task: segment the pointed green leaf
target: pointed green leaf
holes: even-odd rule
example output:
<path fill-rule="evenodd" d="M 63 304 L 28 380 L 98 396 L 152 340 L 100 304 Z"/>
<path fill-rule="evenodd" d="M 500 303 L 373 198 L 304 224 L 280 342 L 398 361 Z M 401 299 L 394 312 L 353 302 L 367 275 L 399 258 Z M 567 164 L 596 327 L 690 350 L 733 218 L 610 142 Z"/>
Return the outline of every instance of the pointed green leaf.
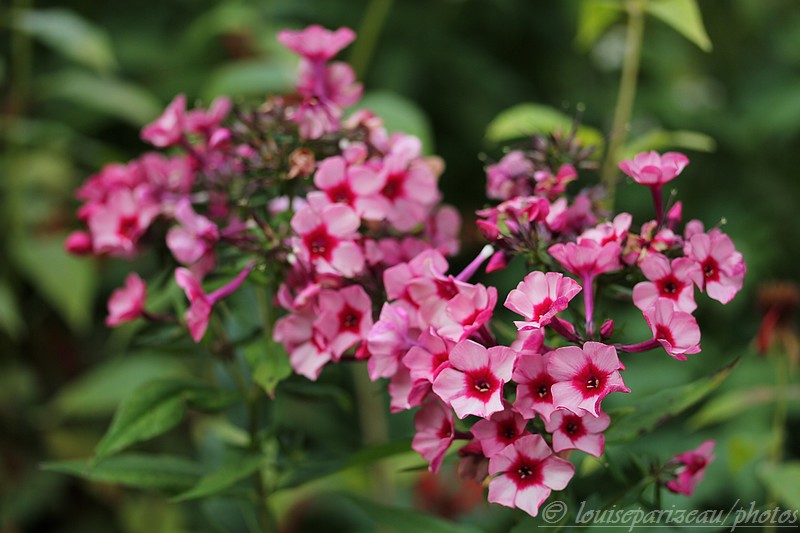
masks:
<path fill-rule="evenodd" d="M 422 142 L 424 153 L 429 154 L 433 153 L 433 138 L 431 126 L 427 116 L 416 103 L 396 93 L 388 91 L 377 91 L 366 94 L 353 110 L 362 109 L 368 109 L 374 112 L 383 119 L 386 129 L 391 133 L 400 132 L 418 137 Z"/>
<path fill-rule="evenodd" d="M 541 133 L 561 132 L 566 135 L 573 129 L 573 119 L 565 114 L 551 107 L 538 104 L 526 103 L 517 105 L 502 112 L 488 125 L 486 137 L 490 142 L 497 143 Z M 596 155 L 602 151 L 603 137 L 599 131 L 588 126 L 580 125 L 575 136 L 586 146 L 597 146 Z"/>
<path fill-rule="evenodd" d="M 213 404 L 224 405 L 228 398 L 228 392 L 214 388 L 200 382 L 184 380 L 160 380 L 145 384 L 135 390 L 122 402 L 114 416 L 111 426 L 96 448 L 96 460 L 98 461 L 135 443 L 153 438 L 175 427 L 184 418 L 187 402 L 194 405 L 194 400 L 199 398 L 204 407 L 208 407 Z M 223 400 L 211 400 L 214 393 L 226 398 Z"/>
<path fill-rule="evenodd" d="M 621 159 L 630 159 L 639 153 L 652 150 L 663 151 L 670 149 L 686 149 L 704 152 L 712 152 L 717 148 L 714 139 L 707 135 L 699 132 L 683 130 L 669 131 L 656 129 L 639 136 L 627 144 L 622 150 Z"/>
<path fill-rule="evenodd" d="M 77 476 L 88 480 L 122 485 L 135 488 L 164 490 L 173 492 L 185 490 L 195 484 L 200 475 L 200 466 L 184 457 L 164 455 L 121 454 L 92 465 L 92 460 L 80 459 L 46 463 L 41 466 L 44 470 Z"/>
<path fill-rule="evenodd" d="M 28 34 L 37 39 L 59 53 L 68 58 L 99 71 L 110 70 L 116 66 L 116 62 L 109 38 L 106 32 L 73 12 L 66 9 L 25 9 L 12 12 L 12 23 L 15 29 Z"/>
<path fill-rule="evenodd" d="M 696 0 L 648 0 L 645 4 L 645 10 L 650 14 L 659 19 L 677 31 L 704 51 L 709 53 L 712 49 L 712 44 L 704 25 L 699 7 Z"/>
<path fill-rule="evenodd" d="M 237 482 L 255 473 L 265 461 L 265 457 L 257 454 L 235 454 L 218 469 L 204 476 L 189 490 L 180 494 L 173 499 L 179 501 L 208 497 L 228 489 Z"/>
<path fill-rule="evenodd" d="M 769 386 L 746 389 L 740 388 L 718 396 L 711 400 L 689 419 L 689 427 L 694 430 L 713 424 L 727 421 L 737 417 L 747 410 L 763 406 L 772 403 L 778 398 L 785 398 L 791 407 L 800 408 L 800 385 L 791 385 L 783 387 Z"/>
<path fill-rule="evenodd" d="M 576 46 L 582 50 L 588 50 L 605 32 L 608 28 L 618 20 L 624 11 L 624 7 L 619 0 L 582 0 L 580 4 L 578 16 L 578 28 L 575 40 Z"/>
<path fill-rule="evenodd" d="M 275 389 L 280 382 L 291 375 L 292 371 L 287 352 L 282 345 L 269 339 L 263 338 L 245 347 L 245 355 L 251 369 L 253 380 L 263 388 L 270 397 L 274 396 Z"/>
<path fill-rule="evenodd" d="M 660 391 L 647 397 L 638 399 L 633 407 L 612 417 L 612 423 L 605 435 L 607 443 L 616 443 L 630 441 L 651 431 L 667 420 L 676 416 L 699 402 L 719 387 L 738 363 L 738 357 L 735 361 L 712 375 L 681 386 Z"/>

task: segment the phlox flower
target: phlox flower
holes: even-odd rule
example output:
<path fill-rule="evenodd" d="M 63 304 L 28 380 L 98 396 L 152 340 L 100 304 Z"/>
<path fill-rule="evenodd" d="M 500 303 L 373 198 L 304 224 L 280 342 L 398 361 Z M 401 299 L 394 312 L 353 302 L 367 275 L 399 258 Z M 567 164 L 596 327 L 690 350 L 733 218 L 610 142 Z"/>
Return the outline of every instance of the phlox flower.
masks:
<path fill-rule="evenodd" d="M 699 264 L 702 270 L 704 280 L 703 288 L 710 297 L 724 304 L 729 303 L 742 287 L 746 268 L 742 255 L 736 250 L 730 237 L 716 228 L 707 233 L 697 233 L 688 238 L 684 246 L 684 253 Z"/>
<path fill-rule="evenodd" d="M 384 218 L 389 208 L 388 202 L 378 194 L 382 184 L 377 178 L 375 171 L 366 165 L 356 165 L 348 166 L 346 160 L 340 156 L 334 156 L 326 159 L 321 162 L 314 176 L 314 184 L 325 193 L 331 203 L 341 203 L 352 207 L 360 217 L 370 220 L 380 220 Z"/>
<path fill-rule="evenodd" d="M 300 237 L 295 240 L 295 250 L 302 259 L 314 266 L 319 273 L 337 274 L 347 277 L 357 274 L 364 269 L 364 256 L 362 250 L 354 241 L 358 236 L 356 232 L 361 223 L 358 216 L 350 207 L 340 204 L 326 205 L 318 210 L 309 205 L 304 207 L 294 215 L 290 224 Z"/>
<path fill-rule="evenodd" d="M 458 417 L 463 419 L 470 414 L 486 418 L 503 409 L 502 400 L 502 392 L 504 383 L 510 380 L 516 355 L 509 347 L 497 346 L 488 349 L 472 340 L 464 340 L 455 345 L 450 353 L 449 360 L 451 366 L 442 370 L 434 380 L 433 391 L 454 409 Z"/>
<path fill-rule="evenodd" d="M 487 177 L 486 194 L 488 198 L 504 201 L 519 196 L 528 196 L 532 191 L 531 181 L 534 174 L 533 162 L 525 156 L 524 152 L 515 149 L 506 155 L 497 163 L 486 168 Z"/>
<path fill-rule="evenodd" d="M 160 206 L 146 196 L 141 194 L 142 188 L 133 189 L 119 188 L 111 191 L 103 204 L 96 205 L 89 215 L 87 222 L 91 235 L 92 242 L 95 254 L 109 253 L 116 256 L 127 257 L 133 256 L 138 248 L 138 242 L 152 222 L 160 213 Z"/>
<path fill-rule="evenodd" d="M 535 194 L 544 196 L 551 200 L 555 200 L 559 196 L 565 193 L 567 185 L 578 178 L 577 172 L 574 166 L 570 164 L 562 164 L 555 175 L 546 170 L 538 171 L 534 173 L 534 177 L 536 184 L 534 190 Z"/>
<path fill-rule="evenodd" d="M 442 369 L 449 365 L 449 354 L 455 344 L 454 342 L 436 335 L 433 330 L 429 329 L 421 334 L 417 340 L 415 345 L 411 347 L 403 358 L 403 364 L 409 369 L 411 378 L 415 380 L 424 380 L 432 383 Z"/>
<path fill-rule="evenodd" d="M 186 96 L 179 93 L 167 107 L 161 116 L 143 128 L 141 132 L 141 139 L 157 147 L 162 148 L 172 146 L 179 143 L 184 136 L 186 113 Z"/>
<path fill-rule="evenodd" d="M 318 25 L 311 25 L 300 31 L 284 30 L 278 33 L 277 39 L 281 44 L 310 61 L 328 61 L 355 40 L 356 35 L 350 28 L 342 27 L 334 31 L 328 30 Z"/>
<path fill-rule="evenodd" d="M 384 303 L 378 320 L 367 333 L 367 344 L 370 355 L 368 362 L 368 370 L 370 377 L 373 381 L 383 377 L 390 377 L 397 373 L 402 357 L 407 353 L 419 331 L 412 329 L 409 324 L 408 314 L 404 308 L 396 304 Z"/>
<path fill-rule="evenodd" d="M 429 470 L 434 473 L 438 471 L 440 467 L 445 454 L 452 443 L 455 435 L 454 421 L 452 411 L 438 400 L 434 398 L 424 404 L 414 417 L 415 435 L 412 442 L 412 448 L 430 463 Z"/>
<path fill-rule="evenodd" d="M 545 429 L 553 435 L 552 445 L 555 452 L 560 452 L 566 450 L 577 449 L 597 457 L 602 455 L 604 448 L 604 437 L 601 432 L 606 430 L 610 424 L 610 417 L 605 413 L 600 411 L 597 417 L 588 414 L 578 415 L 566 410 L 558 410 L 552 413 L 550 420 L 545 422 Z"/>
<path fill-rule="evenodd" d="M 701 336 L 699 328 L 695 319 L 691 314 L 677 310 L 670 301 L 663 299 L 658 299 L 653 306 L 644 311 L 644 316 L 653 334 L 654 338 L 665 350 L 669 355 L 678 360 L 686 360 L 686 355 L 701 352 L 699 344 Z"/>
<path fill-rule="evenodd" d="M 504 410 L 493 414 L 490 418 L 477 421 L 470 430 L 474 437 L 480 442 L 483 453 L 486 457 L 490 458 L 526 434 L 525 428 L 527 420 L 507 405 Z"/>
<path fill-rule="evenodd" d="M 602 245 L 591 239 L 584 239 L 576 243 L 559 243 L 551 246 L 548 251 L 565 269 L 577 276 L 582 280 L 590 280 L 598 275 L 621 268 L 619 257 L 621 249 L 620 245 L 615 242 L 608 242 Z M 583 289 L 589 290 L 588 286 Z"/>
<path fill-rule="evenodd" d="M 314 324 L 316 329 L 321 333 L 334 357 L 338 359 L 345 351 L 366 339 L 372 325 L 372 309 L 370 297 L 360 285 L 352 285 L 336 291 L 332 290 L 324 290 L 319 293 L 318 302 L 320 313 Z"/>
<path fill-rule="evenodd" d="M 644 185 L 652 187 L 659 187 L 672 180 L 688 165 L 689 161 L 685 155 L 675 152 L 668 152 L 661 155 L 654 151 L 638 153 L 632 160 L 625 160 L 619 163 L 619 168 L 638 183 Z"/>
<path fill-rule="evenodd" d="M 550 374 L 548 362 L 552 352 L 547 353 L 534 353 L 520 354 L 517 360 L 512 377 L 517 386 L 514 407 L 521 415 L 528 419 L 533 419 L 538 413 L 545 421 L 549 420 L 556 407 L 553 402 L 553 396 L 550 388 L 558 381 Z"/>
<path fill-rule="evenodd" d="M 694 299 L 694 285 L 702 286 L 702 271 L 695 261 L 687 258 L 678 258 L 671 261 L 663 255 L 654 253 L 645 257 L 640 266 L 644 275 L 651 281 L 637 283 L 633 290 L 633 303 L 641 310 L 645 310 L 653 306 L 657 300 L 664 299 L 671 302 L 677 310 L 689 313 L 695 310 L 697 306 Z"/>
<path fill-rule="evenodd" d="M 139 317 L 143 314 L 146 295 L 146 284 L 136 273 L 132 273 L 127 276 L 124 286 L 113 291 L 110 297 L 107 305 L 108 309 L 108 315 L 105 321 L 106 325 L 110 327 L 115 327 L 127 322 L 132 321 Z"/>
<path fill-rule="evenodd" d="M 677 479 L 669 481 L 666 485 L 669 490 L 675 493 L 690 496 L 692 495 L 696 486 L 701 482 L 704 477 L 706 469 L 711 462 L 716 458 L 713 454 L 715 441 L 711 440 L 707 440 L 700 445 L 697 449 L 685 452 L 674 457 L 670 463 L 679 465 L 677 472 Z"/>
<path fill-rule="evenodd" d="M 489 483 L 488 501 L 510 507 L 520 508 L 535 517 L 541 505 L 550 495 L 552 490 L 561 490 L 565 488 L 574 474 L 574 466 L 569 462 L 554 455 L 552 451 L 540 435 L 529 435 L 519 439 L 489 459 L 489 475 L 497 475 Z"/>
<path fill-rule="evenodd" d="M 176 260 L 187 266 L 201 278 L 213 269 L 216 262 L 213 248 L 220 238 L 220 234 L 216 225 L 204 216 L 196 214 L 188 199 L 183 199 L 176 204 L 175 217 L 181 225 L 172 227 L 168 232 L 166 238 L 167 245 Z"/>
<path fill-rule="evenodd" d="M 445 338 L 455 341 L 466 339 L 476 332 L 491 319 L 497 300 L 497 290 L 494 286 L 486 287 L 480 284 L 475 285 L 459 283 L 457 293 L 446 304 L 443 311 L 436 314 L 430 313 L 424 306 L 419 314 L 430 323 L 436 330 L 437 334 Z"/>
<path fill-rule="evenodd" d="M 276 322 L 273 334 L 273 339 L 283 344 L 289 354 L 289 360 L 292 367 L 295 372 L 313 381 L 317 379 L 324 366 L 334 358 L 321 334 L 313 326 L 316 316 L 314 306 L 309 306 L 282 317 Z"/>
<path fill-rule="evenodd" d="M 518 330 L 540 328 L 549 324 L 556 314 L 564 310 L 575 295 L 582 290 L 579 284 L 573 280 L 559 273 L 534 271 L 526 275 L 523 281 L 518 284 L 516 289 L 510 291 L 504 304 L 507 308 L 524 317 L 525 321 L 514 321 Z"/>
<path fill-rule="evenodd" d="M 629 230 L 632 220 L 632 215 L 628 213 L 620 213 L 610 222 L 605 222 L 598 225 L 585 231 L 578 237 L 577 241 L 586 240 L 591 240 L 595 241 L 602 246 L 610 242 L 613 242 L 622 245 L 626 242 Z"/>
<path fill-rule="evenodd" d="M 576 414 L 587 412 L 596 417 L 600 414 L 600 403 L 610 392 L 630 392 L 621 378 L 619 371 L 622 367 L 615 348 L 598 342 L 585 342 L 583 348 L 569 346 L 556 349 L 549 353 L 547 370 L 556 382 L 551 388 L 553 403 L 557 408 L 565 408 Z"/>

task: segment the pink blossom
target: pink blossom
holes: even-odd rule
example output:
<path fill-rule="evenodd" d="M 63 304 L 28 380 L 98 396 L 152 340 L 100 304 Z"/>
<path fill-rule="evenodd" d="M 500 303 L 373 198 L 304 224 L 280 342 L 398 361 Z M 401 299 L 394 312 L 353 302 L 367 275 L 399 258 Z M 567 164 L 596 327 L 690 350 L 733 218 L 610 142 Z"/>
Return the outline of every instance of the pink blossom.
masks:
<path fill-rule="evenodd" d="M 505 155 L 499 162 L 487 168 L 487 181 L 486 194 L 488 198 L 504 201 L 519 196 L 528 196 L 532 191 L 532 181 L 534 169 L 532 161 L 528 159 L 522 151 L 514 150 Z"/>
<path fill-rule="evenodd" d="M 716 458 L 713 454 L 715 441 L 711 440 L 707 440 L 700 445 L 697 449 L 685 452 L 674 457 L 670 462 L 679 465 L 677 472 L 677 479 L 669 481 L 666 485 L 669 490 L 675 493 L 690 496 L 692 495 L 696 486 L 701 482 L 704 477 L 706 469 L 711 462 Z"/>
<path fill-rule="evenodd" d="M 477 421 L 472 427 L 471 432 L 480 442 L 483 453 L 486 457 L 490 458 L 526 434 L 528 434 L 525 430 L 526 420 L 515 411 L 506 406 L 505 410 L 493 414 L 490 418 Z"/>
<path fill-rule="evenodd" d="M 477 220 L 476 223 L 484 236 L 490 241 L 497 241 L 502 236 L 525 236 L 530 232 L 534 223 L 544 223 L 550 211 L 550 204 L 545 198 L 530 197 L 517 197 L 506 201 L 493 208 L 476 211 L 478 216 L 486 220 Z"/>
<path fill-rule="evenodd" d="M 550 353 L 528 353 L 520 355 L 516 363 L 513 374 L 513 380 L 517 385 L 514 407 L 521 415 L 528 419 L 533 419 L 538 413 L 545 421 L 549 420 L 556 407 L 553 403 L 552 386 L 558 381 L 550 374 L 548 362 L 551 357 Z"/>
<path fill-rule="evenodd" d="M 558 452 L 566 450 L 577 449 L 597 457 L 602 456 L 605 441 L 602 432 L 607 429 L 610 423 L 610 418 L 605 412 L 599 412 L 599 416 L 595 417 L 587 413 L 578 415 L 566 410 L 558 410 L 552 413 L 550 420 L 545 423 L 545 429 L 553 435 L 553 451 Z"/>
<path fill-rule="evenodd" d="M 108 315 L 105 321 L 106 325 L 110 327 L 115 327 L 127 322 L 132 321 L 143 315 L 146 295 L 146 284 L 136 273 L 132 273 L 127 276 L 124 286 L 113 291 L 108 302 Z"/>
<path fill-rule="evenodd" d="M 434 392 L 454 409 L 458 417 L 463 418 L 470 414 L 486 418 L 492 414 L 502 410 L 502 391 L 504 383 L 510 380 L 516 354 L 508 347 L 496 346 L 488 349 L 472 340 L 464 340 L 454 346 L 449 357 L 451 367 L 443 369 L 435 379 L 433 385 Z"/>
<path fill-rule="evenodd" d="M 304 376 L 313 381 L 317 379 L 325 364 L 331 361 L 333 357 L 320 333 L 312 327 L 316 316 L 312 305 L 304 309 L 294 312 L 281 318 L 276 322 L 273 334 L 274 341 L 281 342 L 289 353 L 290 364 L 296 373 Z"/>
<path fill-rule="evenodd" d="M 544 196 L 551 200 L 555 200 L 559 196 L 565 194 L 567 185 L 577 178 L 577 172 L 574 166 L 570 164 L 562 164 L 559 168 L 555 176 L 550 172 L 546 170 L 538 171 L 534 174 L 536 185 L 534 190 L 535 194 Z"/>
<path fill-rule="evenodd" d="M 411 378 L 409 370 L 405 365 L 399 364 L 396 372 L 390 379 L 388 389 L 390 397 L 390 412 L 394 413 L 412 408 L 421 405 L 426 398 L 430 395 L 432 389 L 430 381 L 424 380 L 415 380 Z"/>
<path fill-rule="evenodd" d="M 323 65 L 317 62 L 301 61 L 297 88 L 299 93 L 307 99 L 319 99 L 327 104 L 342 108 L 348 107 L 358 102 L 362 93 L 362 85 L 356 82 L 356 76 L 349 64 L 339 62 Z"/>
<path fill-rule="evenodd" d="M 425 235 L 427 239 L 434 248 L 443 254 L 449 256 L 453 256 L 457 254 L 460 248 L 459 234 L 461 229 L 461 217 L 459 213 L 453 206 L 447 205 L 442 205 L 425 221 Z"/>
<path fill-rule="evenodd" d="M 353 208 L 359 216 L 365 219 L 374 220 L 383 220 L 389 208 L 388 202 L 378 194 L 381 188 L 381 182 L 377 178 L 375 171 L 365 165 L 358 165 L 348 166 L 346 160 L 340 156 L 334 156 L 326 159 L 321 162 L 314 177 L 314 184 L 325 193 L 330 202 L 344 204 Z"/>
<path fill-rule="evenodd" d="M 497 300 L 497 290 L 494 286 L 486 287 L 480 284 L 473 285 L 459 284 L 457 294 L 448 301 L 444 308 L 444 312 L 430 313 L 428 308 L 422 306 L 420 316 L 429 321 L 440 336 L 455 341 L 463 340 L 475 333 L 491 319 Z"/>
<path fill-rule="evenodd" d="M 193 133 L 202 134 L 209 138 L 223 120 L 227 117 L 230 112 L 232 107 L 232 103 L 231 99 L 225 96 L 220 96 L 213 100 L 208 110 L 200 109 L 195 109 L 188 112 L 185 119 L 186 131 Z"/>
<path fill-rule="evenodd" d="M 138 249 L 138 242 L 151 223 L 159 215 L 160 207 L 150 199 L 140 194 L 141 190 L 134 190 L 123 188 L 118 188 L 109 193 L 105 203 L 97 205 L 88 216 L 87 223 L 91 234 L 94 252 L 98 254 L 107 253 L 118 256 L 129 257 L 135 254 Z"/>
<path fill-rule="evenodd" d="M 529 273 L 509 294 L 505 302 L 505 307 L 524 317 L 526 321 L 515 321 L 518 330 L 540 328 L 548 325 L 556 314 L 566 309 L 572 299 L 582 289 L 577 282 L 558 273 L 552 272 L 547 273 L 537 271 Z"/>
<path fill-rule="evenodd" d="M 84 231 L 75 231 L 70 233 L 65 241 L 65 249 L 69 254 L 82 255 L 91 254 L 93 247 L 90 234 Z"/>
<path fill-rule="evenodd" d="M 694 285 L 702 286 L 702 271 L 695 261 L 685 258 L 677 258 L 670 263 L 670 259 L 660 254 L 654 253 L 645 257 L 640 266 L 642 271 L 649 281 L 637 283 L 633 290 L 633 303 L 641 310 L 645 310 L 653 306 L 657 300 L 664 299 L 672 303 L 677 310 L 689 313 L 695 310 L 697 306 L 694 299 Z"/>
<path fill-rule="evenodd" d="M 339 122 L 342 112 L 340 108 L 327 101 L 315 98 L 307 98 L 297 107 L 290 117 L 292 121 L 298 124 L 300 137 L 307 139 L 318 139 L 327 133 L 331 133 L 339 130 Z"/>
<path fill-rule="evenodd" d="M 633 178 L 637 183 L 649 186 L 661 186 L 677 177 L 688 164 L 689 160 L 685 155 L 675 152 L 668 152 L 661 155 L 654 151 L 638 153 L 633 160 L 625 160 L 619 163 L 619 168 L 626 174 Z"/>
<path fill-rule="evenodd" d="M 403 364 L 409 369 L 411 378 L 415 380 L 425 380 L 432 383 L 441 370 L 449 365 L 449 354 L 455 344 L 454 342 L 436 335 L 433 330 L 429 329 L 421 334 L 415 345 L 411 347 L 403 358 Z"/>
<path fill-rule="evenodd" d="M 704 289 L 710 297 L 724 304 L 729 303 L 742 287 L 746 271 L 746 267 L 741 253 L 737 252 L 730 237 L 717 229 L 713 229 L 709 232 L 693 234 L 685 244 L 684 249 L 685 255 L 700 264 L 704 278 Z"/>
<path fill-rule="evenodd" d="M 598 342 L 585 342 L 582 349 L 575 346 L 562 347 L 550 352 L 547 370 L 556 382 L 551 388 L 553 403 L 557 408 L 566 408 L 576 414 L 587 412 L 598 418 L 600 402 L 611 392 L 630 392 L 624 383 L 618 371 L 622 368 L 615 348 Z"/>
<path fill-rule="evenodd" d="M 632 215 L 628 213 L 621 213 L 616 216 L 612 222 L 605 222 L 583 232 L 577 239 L 579 242 L 586 239 L 595 241 L 602 246 L 610 242 L 616 243 L 620 245 L 624 245 L 627 239 L 628 233 L 632 220 Z"/>
<path fill-rule="evenodd" d="M 316 267 L 318 272 L 323 273 L 337 274 L 348 277 L 357 274 L 364 269 L 364 257 L 361 248 L 354 242 L 360 222 L 359 217 L 351 208 L 340 204 L 332 204 L 317 210 L 310 206 L 304 207 L 293 216 L 291 225 L 301 238 L 295 240 L 295 249 L 300 257 L 308 263 Z"/>
<path fill-rule="evenodd" d="M 162 148 L 172 146 L 178 143 L 183 139 L 185 127 L 186 111 L 186 97 L 182 94 L 178 94 L 167 107 L 161 116 L 154 121 L 143 128 L 141 134 L 141 138 L 145 141 L 157 147 Z"/>
<path fill-rule="evenodd" d="M 326 341 L 329 349 L 335 358 L 339 358 L 345 351 L 366 339 L 372 325 L 372 309 L 370 297 L 360 285 L 352 285 L 337 291 L 324 290 L 319 293 L 318 302 L 320 313 L 314 324 L 315 328 L 322 334 Z"/>
<path fill-rule="evenodd" d="M 700 330 L 695 319 L 691 314 L 676 310 L 672 303 L 660 298 L 653 306 L 644 311 L 644 316 L 653 334 L 655 340 L 674 358 L 678 360 L 686 360 L 686 355 L 700 352 Z"/>
<path fill-rule="evenodd" d="M 615 242 L 609 242 L 602 245 L 592 239 L 585 239 L 575 243 L 561 243 L 551 246 L 548 251 L 563 267 L 583 280 L 592 279 L 598 275 L 621 268 L 619 257 L 621 250 L 620 245 Z"/>
<path fill-rule="evenodd" d="M 489 467 L 489 475 L 499 474 L 490 481 L 488 498 L 490 502 L 521 509 L 533 516 L 537 516 L 540 505 L 550 496 L 552 490 L 561 490 L 565 488 L 574 474 L 574 466 L 569 462 L 554 455 L 552 451 L 540 435 L 528 435 L 518 440 L 490 458 Z"/>
<path fill-rule="evenodd" d="M 277 38 L 279 42 L 296 53 L 311 61 L 328 61 L 351 43 L 356 37 L 354 32 L 350 28 L 342 27 L 334 31 L 328 30 L 318 25 L 311 25 L 300 31 L 284 30 L 279 32 Z"/>
<path fill-rule="evenodd" d="M 376 380 L 382 377 L 392 377 L 397 371 L 401 360 L 411 346 L 411 342 L 419 332 L 411 329 L 409 325 L 408 314 L 400 305 L 384 303 L 378 320 L 369 331 L 367 337 L 368 349 L 371 355 L 368 361 L 368 369 L 371 380 Z"/>
<path fill-rule="evenodd" d="M 216 263 L 214 252 L 214 247 L 220 238 L 217 226 L 207 218 L 196 213 L 187 199 L 180 200 L 175 210 L 175 217 L 181 225 L 171 228 L 168 232 L 166 238 L 167 245 L 177 261 L 187 266 L 201 278 L 213 269 Z"/>
<path fill-rule="evenodd" d="M 666 252 L 675 245 L 680 243 L 680 237 L 676 235 L 671 229 L 667 228 L 658 229 L 659 225 L 656 220 L 651 220 L 642 225 L 639 236 L 632 233 L 628 234 L 628 239 L 624 246 L 623 253 L 623 260 L 626 264 L 631 265 L 637 264 L 650 254 Z"/>
<path fill-rule="evenodd" d="M 199 343 L 206 331 L 213 305 L 236 291 L 242 284 L 253 268 L 252 263 L 239 273 L 232 281 L 211 293 L 206 294 L 199 281 L 191 271 L 185 268 L 178 268 L 175 272 L 175 278 L 178 285 L 183 289 L 191 305 L 185 315 L 186 324 L 194 341 Z"/>
<path fill-rule="evenodd" d="M 440 467 L 445 454 L 452 443 L 455 435 L 454 421 L 451 410 L 436 399 L 431 399 L 418 411 L 414 418 L 415 434 L 411 447 L 430 463 L 429 470 L 434 473 L 438 471 Z"/>

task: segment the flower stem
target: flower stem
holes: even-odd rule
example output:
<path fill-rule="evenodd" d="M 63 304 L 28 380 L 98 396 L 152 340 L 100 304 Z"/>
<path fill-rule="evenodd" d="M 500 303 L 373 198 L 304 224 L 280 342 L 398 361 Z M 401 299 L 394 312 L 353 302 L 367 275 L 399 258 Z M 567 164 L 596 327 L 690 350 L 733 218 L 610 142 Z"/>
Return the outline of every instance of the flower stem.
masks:
<path fill-rule="evenodd" d="M 660 228 L 664 221 L 664 210 L 662 194 L 662 186 L 660 185 L 650 187 L 654 204 L 656 216 L 657 226 Z"/>
<path fill-rule="evenodd" d="M 627 29 L 625 54 L 623 62 L 619 89 L 609 141 L 601 173 L 601 181 L 605 186 L 607 193 L 603 207 L 609 210 L 613 210 L 616 186 L 618 176 L 617 165 L 621 149 L 624 145 L 626 138 L 635 98 L 638 74 L 640 63 L 644 31 L 644 17 L 643 0 L 627 0 L 626 7 L 629 17 Z"/>
<path fill-rule="evenodd" d="M 393 0 L 370 0 L 359 27 L 358 38 L 353 47 L 350 62 L 358 78 L 363 80 L 369 66 L 370 61 L 386 19 L 391 8 Z"/>
<path fill-rule="evenodd" d="M 591 339 L 594 333 L 594 322 L 593 318 L 594 308 L 594 293 L 593 284 L 594 276 L 588 276 L 582 279 L 585 314 L 585 321 L 586 335 L 587 339 Z"/>

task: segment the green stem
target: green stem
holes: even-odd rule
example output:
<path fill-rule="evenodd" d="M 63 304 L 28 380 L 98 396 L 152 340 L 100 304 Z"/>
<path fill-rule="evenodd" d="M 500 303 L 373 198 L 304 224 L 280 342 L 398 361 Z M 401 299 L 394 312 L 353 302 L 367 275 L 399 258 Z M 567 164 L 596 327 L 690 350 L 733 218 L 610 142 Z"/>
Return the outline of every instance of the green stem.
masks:
<path fill-rule="evenodd" d="M 353 47 L 350 62 L 358 78 L 363 80 L 367 70 L 379 37 L 394 0 L 370 0 L 359 27 L 358 38 Z"/>
<path fill-rule="evenodd" d="M 382 389 L 378 383 L 370 380 L 366 365 L 362 364 L 351 365 L 363 443 L 367 446 L 386 443 L 389 439 L 388 424 L 385 408 L 382 401 Z M 369 470 L 373 492 L 378 500 L 389 503 L 392 496 L 387 467 L 382 463 L 376 462 L 370 465 Z"/>
<path fill-rule="evenodd" d="M 619 89 L 612 127 L 605 159 L 601 172 L 601 180 L 607 191 L 604 207 L 609 210 L 613 209 L 618 172 L 617 165 L 621 149 L 624 145 L 626 138 L 635 98 L 644 32 L 644 0 L 627 0 L 626 7 L 629 17 L 627 29 L 625 54 L 623 62 Z"/>

